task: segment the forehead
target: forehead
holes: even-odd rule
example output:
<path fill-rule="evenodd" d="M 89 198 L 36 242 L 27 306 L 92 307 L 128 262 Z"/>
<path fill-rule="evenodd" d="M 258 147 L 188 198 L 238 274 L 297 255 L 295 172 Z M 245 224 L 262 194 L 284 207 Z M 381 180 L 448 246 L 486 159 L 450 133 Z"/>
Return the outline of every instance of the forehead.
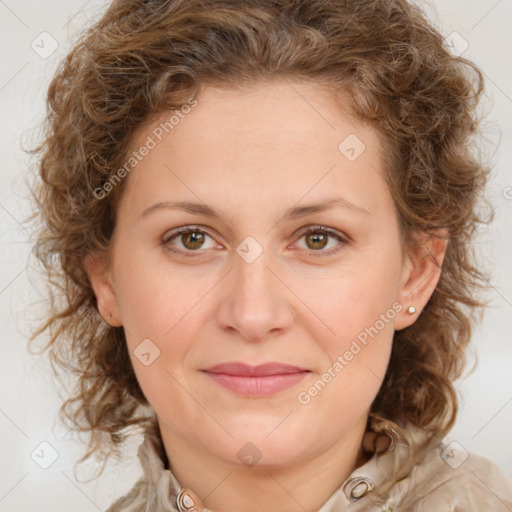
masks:
<path fill-rule="evenodd" d="M 386 189 L 382 174 L 381 144 L 377 132 L 371 127 L 346 114 L 350 107 L 348 98 L 336 97 L 322 85 L 305 82 L 275 82 L 256 84 L 252 87 L 237 90 L 218 87 L 207 87 L 197 99 L 197 105 L 176 117 L 173 126 L 168 122 L 173 113 L 165 112 L 137 133 L 131 148 L 136 151 L 150 137 L 157 142 L 129 176 L 131 192 L 140 196 L 150 194 L 157 200 L 169 200 L 168 193 L 185 195 L 187 199 L 225 195 L 226 191 L 236 192 L 231 201 L 239 201 L 239 208 L 260 207 L 271 196 L 280 202 L 297 202 L 307 194 L 311 200 L 323 197 L 334 188 L 355 202 L 383 204 L 390 198 L 378 198 Z M 157 140 L 155 133 L 160 134 L 162 140 Z M 162 135 L 162 126 L 168 130 Z"/>
<path fill-rule="evenodd" d="M 234 141 L 258 144 L 278 145 L 328 149 L 335 152 L 344 131 L 349 127 L 368 139 L 368 135 L 361 132 L 372 131 L 368 126 L 364 128 L 359 121 L 350 116 L 350 98 L 337 95 L 324 84 L 310 82 L 274 81 L 251 84 L 251 86 L 237 89 L 214 86 L 206 87 L 197 100 L 197 106 L 190 113 L 180 116 L 179 123 L 166 135 L 166 139 L 176 139 L 176 144 L 190 143 L 195 144 L 203 144 L 206 150 L 219 143 L 228 146 Z M 169 113 L 164 113 L 150 125 L 157 128 L 169 118 Z M 232 143 L 232 152 L 236 152 L 237 147 Z M 224 155 L 229 147 L 224 147 Z"/>

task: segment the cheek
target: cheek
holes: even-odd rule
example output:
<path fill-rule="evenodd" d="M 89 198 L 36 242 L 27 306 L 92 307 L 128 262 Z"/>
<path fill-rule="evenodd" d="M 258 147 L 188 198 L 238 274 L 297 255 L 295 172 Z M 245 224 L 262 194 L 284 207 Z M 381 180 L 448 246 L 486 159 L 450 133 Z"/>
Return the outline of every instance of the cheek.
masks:
<path fill-rule="evenodd" d="M 328 386 L 333 400 L 345 402 L 341 407 L 348 406 L 357 395 L 364 401 L 371 402 L 382 382 L 388 365 L 393 339 L 395 319 L 402 306 L 396 301 L 398 262 L 394 254 L 377 253 L 369 251 L 355 263 L 332 278 L 316 282 L 313 288 L 307 287 L 304 282 L 299 292 L 308 298 L 308 308 L 317 313 L 321 321 L 316 331 L 312 336 L 321 347 L 325 356 L 322 360 L 323 366 L 319 371 L 328 373 L 324 378 L 329 381 Z"/>
<path fill-rule="evenodd" d="M 163 257 L 151 261 L 141 252 L 134 251 L 125 257 L 120 257 L 116 262 L 114 279 L 118 306 L 121 317 L 128 336 L 133 339 L 144 338 L 151 338 L 157 340 L 163 340 L 172 330 L 181 328 L 189 322 L 189 314 L 193 311 L 194 307 L 207 292 L 211 286 L 207 277 L 203 279 L 195 278 L 190 275 L 190 271 L 171 266 Z M 123 254 L 121 246 L 118 253 Z"/>
<path fill-rule="evenodd" d="M 164 258 L 147 264 L 142 255 L 135 252 L 118 262 L 115 275 L 116 289 L 120 314 L 124 325 L 128 349 L 137 378 L 146 396 L 152 404 L 157 405 L 169 393 L 176 397 L 180 396 L 180 388 L 170 373 L 180 382 L 186 380 L 191 358 L 196 354 L 198 349 L 196 340 L 201 338 L 200 330 L 206 318 L 210 318 L 210 306 L 208 293 L 221 278 L 213 272 L 206 273 L 198 267 L 185 269 L 180 269 L 175 266 L 171 267 Z M 154 360 L 146 367 L 147 359 Z"/>
<path fill-rule="evenodd" d="M 128 256 L 119 259 L 115 268 L 115 280 L 118 305 L 125 332 L 129 354 L 138 382 L 145 396 L 156 411 L 165 415 L 169 408 L 169 402 L 171 396 L 174 410 L 188 410 L 190 406 L 190 397 L 183 390 L 179 383 L 186 382 L 186 357 L 197 336 L 196 332 L 198 324 L 195 320 L 201 308 L 195 307 L 204 291 L 197 286 L 207 286 L 207 282 L 195 280 L 196 286 L 187 286 L 186 274 L 175 270 L 171 273 L 168 266 L 163 263 L 148 262 L 135 251 Z"/>
<path fill-rule="evenodd" d="M 342 427 L 349 418 L 359 417 L 369 409 L 383 382 L 389 362 L 393 342 L 394 322 L 397 312 L 396 307 L 381 308 L 382 301 L 355 305 L 347 303 L 345 308 L 333 308 L 325 321 L 335 330 L 335 334 L 326 334 L 316 337 L 316 341 L 323 351 L 322 364 L 317 367 L 317 373 L 307 387 L 300 390 L 301 394 L 297 396 L 299 403 L 310 406 L 309 416 L 314 418 L 335 417 L 332 421 L 333 432 Z M 316 423 L 316 419 L 311 420 Z"/>
<path fill-rule="evenodd" d="M 334 345 L 356 337 L 361 331 L 374 325 L 383 315 L 388 314 L 387 320 L 393 320 L 396 315 L 393 305 L 396 299 L 398 269 L 391 264 L 386 264 L 382 259 L 378 261 L 360 258 L 360 261 L 353 265 L 334 272 L 320 280 L 297 280 L 294 286 L 294 290 L 310 310 L 315 313 L 329 336 L 322 337 L 331 340 Z M 381 321 L 378 330 L 382 330 Z"/>

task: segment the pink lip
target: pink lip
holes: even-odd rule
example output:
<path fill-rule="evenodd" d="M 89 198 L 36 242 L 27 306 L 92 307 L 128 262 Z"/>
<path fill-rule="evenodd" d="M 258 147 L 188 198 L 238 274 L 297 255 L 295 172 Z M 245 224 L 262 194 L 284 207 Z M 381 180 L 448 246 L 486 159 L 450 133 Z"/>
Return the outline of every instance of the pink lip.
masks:
<path fill-rule="evenodd" d="M 253 397 L 270 395 L 291 387 L 298 382 L 308 374 L 309 370 L 289 365 L 278 363 L 268 363 L 257 366 L 251 366 L 244 363 L 235 363 L 223 363 L 203 370 L 206 374 L 218 383 L 240 395 Z"/>

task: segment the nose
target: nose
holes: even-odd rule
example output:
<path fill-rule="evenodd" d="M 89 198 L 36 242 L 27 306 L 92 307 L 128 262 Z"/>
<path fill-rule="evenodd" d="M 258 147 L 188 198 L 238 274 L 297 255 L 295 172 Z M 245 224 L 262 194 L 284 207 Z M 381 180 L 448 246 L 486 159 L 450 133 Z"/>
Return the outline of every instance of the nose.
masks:
<path fill-rule="evenodd" d="M 291 300 L 293 294 L 275 270 L 270 258 L 264 250 L 256 260 L 249 263 L 236 254 L 234 261 L 234 267 L 228 277 L 229 281 L 225 284 L 224 295 L 217 313 L 217 320 L 220 327 L 224 330 L 235 332 L 246 341 L 255 342 L 265 340 L 271 337 L 284 333 L 293 323 L 295 317 Z"/>

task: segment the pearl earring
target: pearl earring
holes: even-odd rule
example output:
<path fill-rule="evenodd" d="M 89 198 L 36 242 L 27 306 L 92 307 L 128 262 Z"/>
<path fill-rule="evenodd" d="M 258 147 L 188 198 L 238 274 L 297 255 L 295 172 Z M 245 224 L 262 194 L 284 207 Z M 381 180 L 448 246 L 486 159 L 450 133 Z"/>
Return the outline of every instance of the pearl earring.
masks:
<path fill-rule="evenodd" d="M 416 308 L 413 306 L 409 306 L 408 310 L 407 310 L 410 315 L 411 313 L 411 315 L 415 313 L 416 312 Z"/>

